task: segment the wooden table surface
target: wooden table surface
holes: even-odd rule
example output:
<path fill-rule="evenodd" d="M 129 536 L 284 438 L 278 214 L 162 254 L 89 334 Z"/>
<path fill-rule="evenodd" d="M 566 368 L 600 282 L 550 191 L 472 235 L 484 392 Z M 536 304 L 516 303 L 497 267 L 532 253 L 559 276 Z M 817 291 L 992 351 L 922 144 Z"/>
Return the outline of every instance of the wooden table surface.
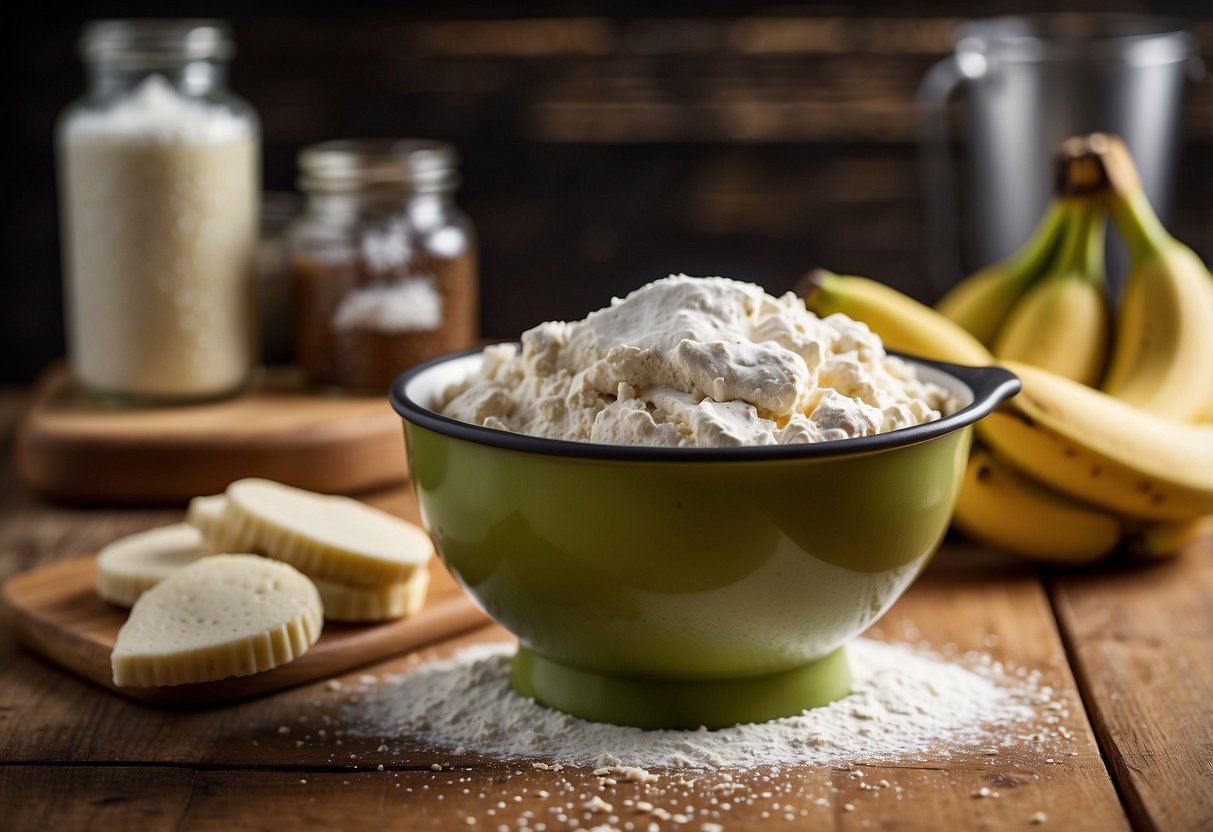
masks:
<path fill-rule="evenodd" d="M 658 783 L 608 782 L 587 769 L 538 770 L 527 761 L 506 762 L 431 748 L 409 736 L 357 738 L 339 729 L 360 691 L 419 658 L 397 657 L 340 678 L 213 710 L 166 710 L 135 704 L 82 681 L 19 647 L 0 631 L 0 829 L 292 829 L 638 830 L 863 829 L 1213 829 L 1213 544 L 1206 540 L 1170 562 L 1075 572 L 1044 571 L 960 541 L 948 541 L 928 570 L 869 635 L 918 642 L 945 653 L 985 652 L 1009 668 L 1035 669 L 1052 689 L 1052 739 L 1042 743 L 1026 737 L 1001 749 L 929 756 L 926 762 L 825 767 L 787 766 L 746 771 L 655 771 Z M 28 396 L 13 390 L 0 396 L 0 577 L 90 551 L 121 534 L 180 519 L 181 511 L 65 508 L 41 501 L 18 484 L 12 462 L 13 428 Z M 449 654 L 460 645 L 508 638 L 500 629 L 489 626 L 423 651 L 422 656 Z M 415 518 L 411 495 L 405 490 L 379 497 L 386 506 Z M 613 808 L 596 814 L 584 807 L 597 795 Z"/>

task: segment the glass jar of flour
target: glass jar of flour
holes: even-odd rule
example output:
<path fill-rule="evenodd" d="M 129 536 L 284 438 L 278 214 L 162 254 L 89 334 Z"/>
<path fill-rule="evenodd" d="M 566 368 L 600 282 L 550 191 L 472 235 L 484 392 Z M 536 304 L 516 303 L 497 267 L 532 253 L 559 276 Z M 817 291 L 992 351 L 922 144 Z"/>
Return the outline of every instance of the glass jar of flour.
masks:
<path fill-rule="evenodd" d="M 249 378 L 255 347 L 253 272 L 258 225 L 259 129 L 253 109 L 226 89 L 226 64 L 234 52 L 227 27 L 219 21 L 139 19 L 91 22 L 84 30 L 79 44 L 88 75 L 87 95 L 64 111 L 56 131 L 64 234 L 65 284 L 69 361 L 76 381 L 88 390 L 127 402 L 174 402 L 215 398 L 238 392 Z"/>
<path fill-rule="evenodd" d="M 382 392 L 402 370 L 440 354 L 473 346 L 478 336 L 478 286 L 475 243 L 471 222 L 455 205 L 451 196 L 458 183 L 455 149 L 446 143 L 424 140 L 342 140 L 310 145 L 299 154 L 300 186 L 307 196 L 304 211 L 293 224 L 290 237 L 296 320 L 296 358 L 311 382 L 320 385 Z"/>

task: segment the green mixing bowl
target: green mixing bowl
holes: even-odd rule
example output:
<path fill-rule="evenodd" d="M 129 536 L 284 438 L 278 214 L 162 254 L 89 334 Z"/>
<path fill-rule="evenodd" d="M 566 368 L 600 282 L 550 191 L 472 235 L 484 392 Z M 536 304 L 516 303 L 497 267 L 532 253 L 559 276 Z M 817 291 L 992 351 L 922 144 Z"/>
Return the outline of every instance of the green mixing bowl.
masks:
<path fill-rule="evenodd" d="M 921 376 L 957 394 L 965 407 L 935 422 L 869 437 L 814 444 L 707 449 L 616 446 L 542 439 L 455 421 L 433 410 L 446 387 L 477 370 L 479 351 L 441 358 L 403 373 L 391 387 L 391 401 L 403 419 L 407 450 L 422 517 L 445 564 L 487 614 L 520 638 L 511 676 L 514 689 L 538 702 L 587 719 L 650 728 L 714 728 L 793 714 L 847 695 L 851 683 L 842 646 L 882 615 L 926 565 L 949 525 L 971 441 L 971 425 L 1019 390 L 1017 377 L 997 367 L 969 368 L 909 358 Z"/>

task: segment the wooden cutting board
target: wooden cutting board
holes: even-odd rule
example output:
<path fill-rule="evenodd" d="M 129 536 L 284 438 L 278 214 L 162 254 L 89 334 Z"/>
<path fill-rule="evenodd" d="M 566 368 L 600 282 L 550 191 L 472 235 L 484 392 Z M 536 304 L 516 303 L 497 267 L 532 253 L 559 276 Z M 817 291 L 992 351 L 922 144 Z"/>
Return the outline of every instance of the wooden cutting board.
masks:
<path fill-rule="evenodd" d="M 14 576 L 0 587 L 0 616 L 20 643 L 74 672 L 124 696 L 149 703 L 181 705 L 221 704 L 333 676 L 481 626 L 488 621 L 436 558 L 431 562 L 432 578 L 424 609 L 415 617 L 374 625 L 326 624 L 319 640 L 309 651 L 295 661 L 263 673 L 211 682 L 170 687 L 120 688 L 113 685 L 110 658 L 118 630 L 127 617 L 127 610 L 102 601 L 93 590 L 96 556 L 92 555 L 46 566 Z"/>
<path fill-rule="evenodd" d="M 15 439 L 18 471 L 26 486 L 57 500 L 95 503 L 182 504 L 195 495 L 221 492 L 231 481 L 248 476 L 264 477 L 314 491 L 353 494 L 400 483 L 408 476 L 400 421 L 385 396 L 325 395 L 307 387 L 299 373 L 291 368 L 268 369 L 248 391 L 232 399 L 202 404 L 118 409 L 77 389 L 63 365 L 56 365 L 43 374 Z"/>

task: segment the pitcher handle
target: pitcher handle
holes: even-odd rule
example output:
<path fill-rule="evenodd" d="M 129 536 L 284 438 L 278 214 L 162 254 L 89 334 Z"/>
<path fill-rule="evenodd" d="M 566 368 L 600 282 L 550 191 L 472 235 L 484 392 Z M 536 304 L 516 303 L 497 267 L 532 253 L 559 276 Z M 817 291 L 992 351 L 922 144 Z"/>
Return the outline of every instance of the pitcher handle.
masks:
<path fill-rule="evenodd" d="M 1196 54 L 1189 58 L 1187 69 L 1187 75 L 1190 82 L 1197 83 L 1204 80 L 1206 73 L 1206 65 L 1203 59 Z"/>
<path fill-rule="evenodd" d="M 927 220 L 928 273 L 931 287 L 938 298 L 961 276 L 958 248 L 955 186 L 950 155 L 946 104 L 961 83 L 983 77 L 989 70 L 988 60 L 978 51 L 961 51 L 958 44 L 957 53 L 935 63 L 928 71 L 919 85 L 917 94 L 920 118 L 920 174 L 923 180 Z"/>

